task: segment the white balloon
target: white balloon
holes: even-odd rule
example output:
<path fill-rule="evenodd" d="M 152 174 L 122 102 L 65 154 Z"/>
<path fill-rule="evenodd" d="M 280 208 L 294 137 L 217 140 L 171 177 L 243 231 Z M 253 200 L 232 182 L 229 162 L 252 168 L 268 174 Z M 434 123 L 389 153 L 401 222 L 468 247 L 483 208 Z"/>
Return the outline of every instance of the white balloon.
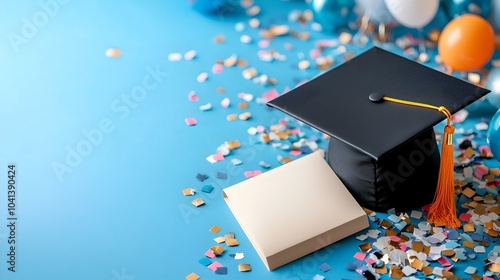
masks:
<path fill-rule="evenodd" d="M 401 24 L 407 27 L 412 28 L 421 28 L 428 24 L 433 19 L 437 12 L 439 4 L 439 0 L 384 0 L 387 7 L 390 12 L 395 19 Z"/>

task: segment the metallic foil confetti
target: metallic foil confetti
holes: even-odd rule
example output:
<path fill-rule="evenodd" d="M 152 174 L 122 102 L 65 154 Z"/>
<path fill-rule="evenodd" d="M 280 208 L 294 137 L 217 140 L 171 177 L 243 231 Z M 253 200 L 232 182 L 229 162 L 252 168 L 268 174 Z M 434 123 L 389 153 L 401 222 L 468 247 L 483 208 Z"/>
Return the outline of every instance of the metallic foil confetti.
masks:
<path fill-rule="evenodd" d="M 112 58 L 116 58 L 120 57 L 122 53 L 121 50 L 114 48 L 110 48 L 106 50 L 105 55 L 108 57 Z"/>

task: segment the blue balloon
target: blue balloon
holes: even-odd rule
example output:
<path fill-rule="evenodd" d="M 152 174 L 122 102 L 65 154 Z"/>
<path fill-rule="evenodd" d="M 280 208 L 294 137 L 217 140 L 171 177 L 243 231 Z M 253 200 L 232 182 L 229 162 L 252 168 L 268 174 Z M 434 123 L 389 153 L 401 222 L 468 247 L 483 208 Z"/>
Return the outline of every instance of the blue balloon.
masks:
<path fill-rule="evenodd" d="M 445 0 L 443 3 L 445 10 L 450 18 L 452 19 L 459 16 L 463 14 L 470 13 L 478 15 L 484 18 L 488 17 L 490 10 L 491 4 L 491 0 Z M 494 2 L 498 0 L 494 0 Z"/>
<path fill-rule="evenodd" d="M 229 3 L 225 0 L 189 0 L 190 3 L 193 9 L 200 12 L 205 13 L 214 13 L 223 9 L 223 8 L 228 7 Z"/>
<path fill-rule="evenodd" d="M 490 147 L 492 153 L 496 159 L 500 161 L 500 109 L 493 117 L 491 121 L 490 120 L 489 128 L 487 134 L 487 141 Z"/>
<path fill-rule="evenodd" d="M 384 0 L 356 0 L 357 8 L 357 12 L 361 15 L 367 14 L 370 18 L 370 22 L 377 24 L 382 23 L 386 24 L 391 22 L 395 22 L 395 20 L 387 8 L 385 4 Z"/>
<path fill-rule="evenodd" d="M 491 4 L 491 10 L 488 20 L 496 32 L 500 32 L 500 1 L 494 0 Z"/>
<path fill-rule="evenodd" d="M 310 7 L 313 12 L 314 17 L 314 21 L 322 25 L 324 31 L 333 31 L 339 28 L 347 25 L 349 21 L 353 21 L 357 18 L 354 12 L 355 3 L 354 0 L 311 0 Z"/>
<path fill-rule="evenodd" d="M 498 68 L 493 68 L 489 73 L 487 77 L 485 82 L 485 86 L 486 88 L 491 90 L 491 94 L 490 92 L 486 97 L 490 104 L 496 107 L 496 108 L 500 108 L 500 68 L 496 67 Z"/>

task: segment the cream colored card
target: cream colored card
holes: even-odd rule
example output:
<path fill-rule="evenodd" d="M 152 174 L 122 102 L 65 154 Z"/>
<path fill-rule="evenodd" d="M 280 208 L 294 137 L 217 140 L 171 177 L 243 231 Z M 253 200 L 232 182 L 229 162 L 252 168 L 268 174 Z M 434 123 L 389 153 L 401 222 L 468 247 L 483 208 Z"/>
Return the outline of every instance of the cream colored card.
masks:
<path fill-rule="evenodd" d="M 274 269 L 308 254 L 368 227 L 368 220 L 365 213 L 319 153 L 315 152 L 267 172 L 222 190 L 224 197 L 229 207 L 269 270 Z"/>

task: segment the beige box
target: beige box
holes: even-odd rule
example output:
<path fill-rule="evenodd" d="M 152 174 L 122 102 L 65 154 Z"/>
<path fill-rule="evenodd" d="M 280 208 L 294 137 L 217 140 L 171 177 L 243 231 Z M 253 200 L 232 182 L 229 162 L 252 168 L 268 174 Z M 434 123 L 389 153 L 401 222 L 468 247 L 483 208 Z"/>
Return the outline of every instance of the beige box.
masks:
<path fill-rule="evenodd" d="M 306 255 L 368 227 L 368 220 L 365 212 L 358 204 L 323 158 L 318 151 L 252 178 L 227 188 L 223 190 L 224 199 L 268 269 L 272 270 Z"/>

